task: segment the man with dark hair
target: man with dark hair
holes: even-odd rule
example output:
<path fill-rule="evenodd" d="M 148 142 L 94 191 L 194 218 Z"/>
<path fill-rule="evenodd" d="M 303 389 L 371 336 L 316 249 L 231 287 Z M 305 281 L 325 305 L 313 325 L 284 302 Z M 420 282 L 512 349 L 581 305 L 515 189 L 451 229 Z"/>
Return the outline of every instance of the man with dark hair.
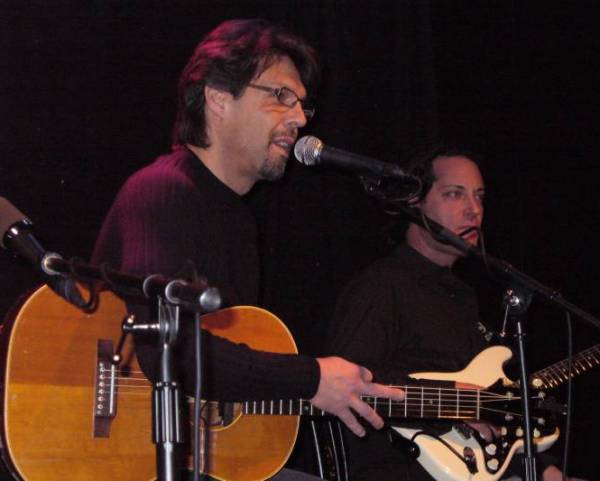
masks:
<path fill-rule="evenodd" d="M 206 130 L 205 101 L 205 86 L 228 92 L 236 99 L 240 97 L 248 86 L 265 70 L 283 57 L 287 57 L 291 60 L 298 72 L 302 83 L 308 91 L 314 89 L 318 81 L 318 67 L 314 50 L 305 42 L 279 27 L 262 20 L 240 20 L 223 23 L 200 43 L 181 74 L 178 87 L 178 111 L 174 131 L 174 144 L 179 145 L 191 144 L 203 148 L 210 146 Z M 292 103 L 298 99 L 293 91 L 286 89 L 280 94 Z M 308 121 L 314 112 L 307 104 L 308 99 L 303 99 L 302 104 Z"/>
<path fill-rule="evenodd" d="M 454 247 L 436 240 L 428 230 L 411 222 L 406 232 L 405 243 L 398 246 L 390 256 L 377 261 L 349 283 L 338 301 L 330 335 L 331 351 L 368 367 L 379 382 L 400 385 L 405 385 L 411 372 L 452 372 L 462 370 L 486 345 L 479 320 L 478 306 L 474 290 L 453 274 L 451 268 L 463 253 Z M 475 156 L 462 149 L 436 146 L 415 157 L 408 170 L 422 179 L 423 190 L 416 203 L 423 213 L 473 245 L 478 244 L 484 209 L 484 182 Z M 363 439 L 347 439 L 348 456 L 352 481 L 416 480 L 421 481 L 434 479 L 406 452 L 390 443 L 389 433 L 372 431 Z M 551 465 L 544 472 L 544 481 L 555 480 L 560 471 Z M 478 423 L 476 426 L 486 436 L 492 435 L 489 427 Z"/>
<path fill-rule="evenodd" d="M 261 20 L 236 20 L 223 23 L 201 41 L 182 73 L 178 93 L 179 109 L 175 126 L 173 151 L 133 175 L 121 190 L 105 221 L 93 255 L 93 262 L 105 261 L 127 272 L 143 275 L 154 273 L 175 275 L 187 260 L 192 260 L 196 270 L 221 289 L 226 305 L 256 305 L 258 301 L 259 268 L 255 221 L 242 198 L 258 180 L 274 180 L 282 177 L 289 154 L 298 134 L 314 111 L 309 107 L 307 87 L 315 83 L 317 65 L 313 51 L 305 41 Z M 256 351 L 205 332 L 204 336 L 206 352 L 204 398 L 230 401 L 270 399 L 310 399 L 315 406 L 336 415 L 357 435 L 364 435 L 364 427 L 355 419 L 357 414 L 379 429 L 384 422 L 359 396 L 366 395 L 401 399 L 401 391 L 371 383 L 371 372 L 337 357 L 315 359 L 300 355 L 287 355 Z M 192 392 L 195 378 L 192 323 L 185 322 L 177 349 L 178 370 L 186 391 Z M 156 378 L 158 352 L 155 338 L 138 336 L 136 350 L 143 370 L 150 379 Z M 149 317 L 149 306 L 131 306 L 140 316 Z"/>

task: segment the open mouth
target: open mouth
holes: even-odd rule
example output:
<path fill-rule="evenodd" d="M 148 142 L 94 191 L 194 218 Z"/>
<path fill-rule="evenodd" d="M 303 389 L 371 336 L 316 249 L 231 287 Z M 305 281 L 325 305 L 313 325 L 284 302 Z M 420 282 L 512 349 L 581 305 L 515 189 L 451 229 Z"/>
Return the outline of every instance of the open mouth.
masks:
<path fill-rule="evenodd" d="M 479 235 L 479 228 L 475 226 L 472 226 L 465 229 L 458 234 L 459 236 L 460 237 L 464 239 L 469 238 L 477 238 Z"/>
<path fill-rule="evenodd" d="M 276 146 L 280 148 L 282 150 L 288 155 L 289 155 L 293 146 L 295 141 L 292 137 L 282 136 L 281 137 L 277 137 L 273 139 L 271 143 Z"/>
<path fill-rule="evenodd" d="M 291 146 L 289 146 L 286 144 L 277 142 L 273 142 L 273 146 L 274 145 L 284 152 L 288 157 L 291 151 Z"/>

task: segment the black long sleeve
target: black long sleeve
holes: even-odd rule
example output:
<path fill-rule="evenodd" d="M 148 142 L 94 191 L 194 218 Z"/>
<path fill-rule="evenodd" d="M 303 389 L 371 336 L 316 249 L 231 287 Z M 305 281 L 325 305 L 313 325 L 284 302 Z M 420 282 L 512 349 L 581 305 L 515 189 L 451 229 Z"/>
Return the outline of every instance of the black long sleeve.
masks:
<path fill-rule="evenodd" d="M 92 263 L 108 262 L 111 266 L 132 274 L 145 275 L 156 273 L 172 276 L 179 273 L 187 262 L 191 261 L 199 274 L 205 276 L 210 284 L 220 289 L 227 305 L 256 305 L 259 280 L 255 222 L 243 200 L 223 184 L 186 148 L 178 148 L 173 153 L 159 158 L 152 164 L 133 175 L 122 188 L 105 221 L 95 247 Z M 317 360 L 304 356 L 259 352 L 204 331 L 205 375 L 204 397 L 225 400 L 292 398 L 311 398 L 316 392 L 320 376 Z M 194 383 L 193 324 L 185 320 L 176 350 L 180 375 L 186 390 L 192 391 Z M 154 335 L 136 336 L 136 351 L 143 370 L 151 380 L 155 377 L 159 353 Z M 152 317 L 153 305 L 131 304 L 130 308 L 142 319 Z"/>

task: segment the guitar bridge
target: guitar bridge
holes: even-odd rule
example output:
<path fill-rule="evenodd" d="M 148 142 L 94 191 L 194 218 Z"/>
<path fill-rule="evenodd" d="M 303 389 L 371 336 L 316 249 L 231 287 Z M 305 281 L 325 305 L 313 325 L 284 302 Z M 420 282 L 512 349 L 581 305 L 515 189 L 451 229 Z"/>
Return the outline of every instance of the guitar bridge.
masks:
<path fill-rule="evenodd" d="M 94 387 L 94 404 L 93 408 L 94 416 L 94 437 L 99 438 L 108 438 L 110 434 L 110 421 L 116 416 L 117 404 L 117 371 L 118 367 L 112 362 L 113 352 L 113 342 L 110 340 L 98 340 L 97 345 L 96 373 Z"/>

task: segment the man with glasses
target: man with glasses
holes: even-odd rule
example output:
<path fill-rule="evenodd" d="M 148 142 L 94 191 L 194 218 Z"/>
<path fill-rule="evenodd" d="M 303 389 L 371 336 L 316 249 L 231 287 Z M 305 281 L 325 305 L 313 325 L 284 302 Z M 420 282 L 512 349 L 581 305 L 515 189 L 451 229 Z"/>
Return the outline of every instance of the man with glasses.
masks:
<path fill-rule="evenodd" d="M 283 175 L 288 157 L 301 129 L 315 111 L 308 106 L 308 91 L 315 83 L 317 66 L 313 51 L 304 41 L 261 20 L 225 21 L 200 42 L 182 73 L 178 88 L 178 111 L 173 134 L 174 150 L 133 175 L 120 192 L 105 221 L 93 255 L 93 262 L 104 261 L 127 272 L 143 275 L 154 273 L 174 275 L 191 259 L 196 270 L 221 289 L 226 305 L 257 305 L 259 268 L 255 222 L 242 197 L 260 180 L 277 180 Z M 356 419 L 356 413 L 379 429 L 383 420 L 360 398 L 360 394 L 401 399 L 403 392 L 372 383 L 370 371 L 337 357 L 315 359 L 304 356 L 259 352 L 205 332 L 206 351 L 204 394 L 205 398 L 234 401 L 258 399 L 310 399 L 314 405 L 337 416 L 357 435 L 364 435 L 365 429 Z M 180 374 L 186 391 L 191 392 L 194 385 L 193 324 L 185 321 L 177 350 Z M 158 354 L 155 339 L 139 336 L 136 340 L 136 350 L 144 372 L 151 380 L 156 377 Z M 129 306 L 140 316 L 149 317 L 149 306 Z M 295 477 L 288 471 L 280 479 L 308 479 Z"/>

